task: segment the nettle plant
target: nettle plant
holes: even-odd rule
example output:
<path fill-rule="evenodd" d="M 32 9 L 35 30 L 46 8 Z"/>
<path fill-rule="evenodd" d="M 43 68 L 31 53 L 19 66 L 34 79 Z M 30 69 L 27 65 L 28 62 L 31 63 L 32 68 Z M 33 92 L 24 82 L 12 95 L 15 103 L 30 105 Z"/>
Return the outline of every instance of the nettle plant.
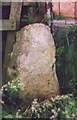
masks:
<path fill-rule="evenodd" d="M 59 96 L 59 95 L 53 99 L 54 98 L 52 98 L 48 100 L 46 100 L 42 102 L 38 102 L 38 99 L 34 99 L 34 100 L 31 105 L 32 106 L 30 106 L 26 109 L 24 111 L 21 116 L 23 117 L 21 118 L 50 118 L 51 120 L 55 119 L 59 120 L 60 119 L 69 119 L 67 118 L 71 119 L 75 119 L 77 116 L 77 99 L 76 101 L 72 94 L 67 94 L 69 95 L 65 95 Z M 20 116 L 20 113 L 19 114 Z"/>
<path fill-rule="evenodd" d="M 59 79 L 61 79 L 60 83 L 61 87 L 61 89 L 62 91 L 71 92 L 75 94 L 76 96 L 77 94 L 77 26 L 70 26 L 66 27 L 66 28 L 68 32 L 65 33 L 65 37 L 63 45 L 57 48 L 57 62 L 56 62 L 58 74 L 59 75 Z"/>
<path fill-rule="evenodd" d="M 77 116 L 77 97 L 75 97 L 71 94 L 63 95 L 59 95 L 54 98 L 49 99 L 49 100 L 47 99 L 41 102 L 39 102 L 37 98 L 32 101 L 30 105 L 26 107 L 26 103 L 25 105 L 24 102 L 20 99 L 19 95 L 20 89 L 20 84 L 19 80 L 16 80 L 14 81 L 9 82 L 5 85 L 3 85 L 0 91 L 0 92 L 2 95 L 3 112 L 2 115 L 3 118 L 42 118 L 59 119 L 64 119 L 71 118 L 69 119 L 73 118 L 74 120 Z"/>
<path fill-rule="evenodd" d="M 17 107 L 18 103 L 19 105 L 20 100 L 19 96 L 20 90 L 20 83 L 18 79 L 17 80 L 6 83 L 8 84 L 3 85 L 0 91 L 2 98 L 2 100 L 4 104 L 4 106 L 7 106 L 5 107 L 9 106 L 10 109 L 11 106 L 16 107 Z"/>

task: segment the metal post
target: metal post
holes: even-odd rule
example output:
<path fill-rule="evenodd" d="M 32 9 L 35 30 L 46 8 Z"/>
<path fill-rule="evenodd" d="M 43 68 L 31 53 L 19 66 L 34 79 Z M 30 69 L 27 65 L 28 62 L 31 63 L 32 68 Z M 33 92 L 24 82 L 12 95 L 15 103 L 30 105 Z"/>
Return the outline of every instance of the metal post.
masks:
<path fill-rule="evenodd" d="M 46 2 L 46 8 L 47 14 L 46 12 L 48 19 L 48 24 L 51 30 L 51 33 L 53 33 L 52 27 L 53 25 L 53 14 L 52 5 L 52 1 L 50 2 Z"/>
<path fill-rule="evenodd" d="M 59 16 L 60 14 L 60 0 L 59 2 Z"/>
<path fill-rule="evenodd" d="M 74 12 L 75 24 L 77 24 L 77 0 L 75 3 L 75 12 Z"/>

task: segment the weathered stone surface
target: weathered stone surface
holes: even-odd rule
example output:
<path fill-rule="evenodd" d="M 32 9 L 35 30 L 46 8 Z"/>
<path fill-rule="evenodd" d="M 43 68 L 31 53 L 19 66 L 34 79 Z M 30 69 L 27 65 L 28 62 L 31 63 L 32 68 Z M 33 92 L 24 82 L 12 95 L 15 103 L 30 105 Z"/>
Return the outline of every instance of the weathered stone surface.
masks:
<path fill-rule="evenodd" d="M 50 31 L 49 27 L 48 27 L 43 24 L 37 23 L 35 24 L 34 24 L 27 26 L 23 28 L 18 32 L 17 31 L 16 41 L 13 47 L 13 50 L 11 54 L 11 59 L 10 64 L 8 68 L 9 76 L 13 79 L 15 79 L 15 77 L 19 77 L 17 78 L 21 81 L 20 82 L 22 93 L 23 94 L 21 94 L 24 98 L 26 94 L 32 99 L 37 98 L 46 98 L 55 97 L 59 92 L 59 86 L 55 70 L 55 65 L 54 67 L 55 61 L 55 47 L 53 38 L 50 32 Z"/>

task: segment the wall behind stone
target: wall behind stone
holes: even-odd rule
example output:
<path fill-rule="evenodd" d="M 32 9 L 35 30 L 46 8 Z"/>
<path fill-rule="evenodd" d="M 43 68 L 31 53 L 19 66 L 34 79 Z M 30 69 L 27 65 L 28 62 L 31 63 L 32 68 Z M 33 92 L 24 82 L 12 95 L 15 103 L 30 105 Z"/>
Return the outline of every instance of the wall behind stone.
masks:
<path fill-rule="evenodd" d="M 53 9 L 54 13 L 59 14 L 59 13 L 65 16 L 66 17 L 71 18 L 75 18 L 77 13 L 76 12 L 77 7 L 76 9 L 77 5 L 76 1 L 77 2 L 76 0 L 75 0 L 72 2 L 53 2 Z M 76 5 L 75 6 L 75 4 L 76 4 Z"/>

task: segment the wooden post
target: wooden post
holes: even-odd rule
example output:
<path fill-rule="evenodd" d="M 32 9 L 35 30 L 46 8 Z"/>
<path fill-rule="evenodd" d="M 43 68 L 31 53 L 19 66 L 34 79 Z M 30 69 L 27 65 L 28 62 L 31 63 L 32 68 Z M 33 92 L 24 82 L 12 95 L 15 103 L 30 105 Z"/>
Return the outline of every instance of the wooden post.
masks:
<path fill-rule="evenodd" d="M 3 82 L 6 83 L 8 79 L 7 74 L 7 66 L 8 68 L 10 58 L 10 54 L 13 48 L 13 44 L 15 40 L 16 31 L 10 31 L 12 32 L 9 31 L 7 35 L 7 38 L 5 52 L 4 59 L 3 72 Z M 16 30 L 20 29 L 19 28 L 20 19 L 22 7 L 22 2 L 11 2 L 10 16 L 9 18 L 10 20 L 13 19 L 14 20 L 15 18 L 16 22 Z"/>
<path fill-rule="evenodd" d="M 5 20 L 0 20 L 0 31 L 10 31 L 8 30 L 12 31 L 16 30 L 16 22 L 17 21 L 13 20 L 3 19 Z"/>
<path fill-rule="evenodd" d="M 12 2 L 11 5 L 10 15 L 10 19 L 15 19 L 17 24 L 17 27 L 15 28 L 19 29 L 19 26 L 21 14 L 22 6 L 22 2 Z"/>

